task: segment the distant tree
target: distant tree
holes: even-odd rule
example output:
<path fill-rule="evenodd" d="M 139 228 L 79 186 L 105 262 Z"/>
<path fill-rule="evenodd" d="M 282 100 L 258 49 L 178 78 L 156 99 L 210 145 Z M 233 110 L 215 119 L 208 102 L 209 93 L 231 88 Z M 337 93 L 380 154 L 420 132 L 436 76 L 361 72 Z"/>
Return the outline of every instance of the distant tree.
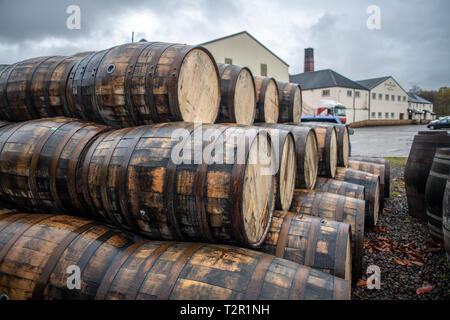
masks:
<path fill-rule="evenodd" d="M 417 94 L 418 94 L 422 91 L 421 87 L 416 84 L 415 85 L 414 84 L 410 90 L 410 92 Z"/>
<path fill-rule="evenodd" d="M 433 103 L 435 103 L 434 102 L 437 92 L 436 90 L 424 90 L 417 94 L 421 97 Z"/>
<path fill-rule="evenodd" d="M 434 100 L 434 112 L 436 112 L 437 116 L 446 116 L 450 115 L 450 88 L 446 87 L 441 87 L 437 92 L 435 97 Z"/>

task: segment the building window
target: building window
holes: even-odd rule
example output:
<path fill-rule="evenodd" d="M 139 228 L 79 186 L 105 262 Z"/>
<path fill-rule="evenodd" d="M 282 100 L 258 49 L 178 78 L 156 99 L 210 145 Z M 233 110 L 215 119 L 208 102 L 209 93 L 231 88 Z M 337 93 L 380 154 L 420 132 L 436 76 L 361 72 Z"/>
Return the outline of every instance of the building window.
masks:
<path fill-rule="evenodd" d="M 360 92 L 359 91 L 355 91 L 355 97 L 358 98 L 360 97 Z"/>
<path fill-rule="evenodd" d="M 267 64 L 261 64 L 261 76 L 267 76 L 268 72 L 267 74 Z"/>
<path fill-rule="evenodd" d="M 231 66 L 232 62 L 232 59 L 230 58 L 225 58 L 225 64 L 230 64 Z"/>
<path fill-rule="evenodd" d="M 348 97 L 352 97 L 352 91 L 351 90 L 347 90 L 347 95 Z"/>
<path fill-rule="evenodd" d="M 398 99 L 398 101 L 401 102 L 401 96 L 399 94 Z"/>
<path fill-rule="evenodd" d="M 379 100 L 382 100 L 383 95 L 381 94 L 379 94 L 378 97 Z"/>
<path fill-rule="evenodd" d="M 388 119 L 389 119 L 389 114 L 387 111 L 385 114 L 385 118 Z"/>
<path fill-rule="evenodd" d="M 389 101 L 389 96 L 387 93 L 385 96 L 385 100 L 388 101 Z"/>
<path fill-rule="evenodd" d="M 406 96 L 403 96 L 403 101 L 406 101 Z"/>
<path fill-rule="evenodd" d="M 395 117 L 395 113 L 392 112 L 391 114 L 391 118 L 394 119 Z"/>
<path fill-rule="evenodd" d="M 376 100 L 376 93 L 372 93 L 372 99 L 375 100 Z"/>
<path fill-rule="evenodd" d="M 329 97 L 330 95 L 330 90 L 323 90 L 322 92 L 322 96 L 325 97 Z"/>
<path fill-rule="evenodd" d="M 381 119 L 382 117 L 382 112 L 378 112 L 378 118 Z"/>
<path fill-rule="evenodd" d="M 376 113 L 374 112 L 371 113 L 371 118 L 376 118 Z"/>
<path fill-rule="evenodd" d="M 395 101 L 395 96 L 393 95 L 391 95 L 392 101 L 396 102 Z"/>

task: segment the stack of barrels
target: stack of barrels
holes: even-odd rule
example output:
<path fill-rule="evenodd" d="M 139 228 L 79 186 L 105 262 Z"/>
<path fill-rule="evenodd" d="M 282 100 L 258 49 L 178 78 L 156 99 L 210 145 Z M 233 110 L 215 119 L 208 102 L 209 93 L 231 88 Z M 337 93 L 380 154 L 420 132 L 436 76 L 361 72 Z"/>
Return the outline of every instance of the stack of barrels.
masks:
<path fill-rule="evenodd" d="M 247 67 L 217 64 L 206 48 L 158 42 L 140 42 L 117 46 L 103 51 L 82 53 L 69 57 L 41 57 L 20 62 L 0 68 L 0 199 L 1 203 L 0 218 L 0 293 L 12 299 L 350 299 L 351 284 L 361 276 L 364 227 L 375 225 L 382 200 L 389 192 L 389 166 L 380 159 L 349 159 L 349 130 L 342 124 L 301 123 L 302 93 L 299 85 L 253 75 Z M 81 289 L 67 289 L 67 270 L 73 264 L 81 270 Z"/>
<path fill-rule="evenodd" d="M 450 193 L 450 136 L 447 131 L 422 131 L 415 136 L 405 171 L 405 184 L 410 215 L 414 217 L 428 222 L 429 232 L 434 241 L 439 242 L 445 242 L 446 254 L 450 264 L 450 203 L 449 199 Z"/>

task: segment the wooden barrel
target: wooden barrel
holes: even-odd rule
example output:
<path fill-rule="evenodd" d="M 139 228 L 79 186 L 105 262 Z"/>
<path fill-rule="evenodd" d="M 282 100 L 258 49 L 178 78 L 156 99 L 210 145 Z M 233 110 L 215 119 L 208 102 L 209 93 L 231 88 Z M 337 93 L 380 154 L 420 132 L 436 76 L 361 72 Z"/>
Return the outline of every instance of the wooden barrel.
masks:
<path fill-rule="evenodd" d="M 246 67 L 224 64 L 217 64 L 219 69 L 221 92 L 221 99 L 217 123 L 231 122 L 246 125 L 250 125 L 254 123 L 256 108 L 256 95 L 255 82 L 251 71 Z"/>
<path fill-rule="evenodd" d="M 279 118 L 279 92 L 278 88 L 277 83 L 274 78 L 268 77 L 254 76 L 255 83 L 256 89 L 256 105 L 255 122 L 260 123 L 277 123 Z"/>
<path fill-rule="evenodd" d="M 134 125 L 178 121 L 184 121 L 212 123 L 216 120 L 219 108 L 220 98 L 220 81 L 217 66 L 209 51 L 204 48 L 177 44 L 172 44 L 157 42 L 138 42 L 118 46 L 89 55 L 79 61 L 72 70 L 68 82 L 68 89 L 71 94 L 69 101 L 72 113 L 77 117 L 117 127 L 129 127 Z"/>
<path fill-rule="evenodd" d="M 360 185 L 364 187 L 366 207 L 365 214 L 365 225 L 369 227 L 373 227 L 377 224 L 379 211 L 380 211 L 379 207 L 380 201 L 379 202 L 380 190 L 380 180 L 379 176 L 365 172 L 352 169 L 341 168 L 337 168 L 337 171 L 335 179 Z"/>
<path fill-rule="evenodd" d="M 343 124 L 330 123 L 324 122 L 306 122 L 302 124 L 312 124 L 325 127 L 329 126 L 334 127 L 336 131 L 337 143 L 337 154 L 338 156 L 337 161 L 337 165 L 343 167 L 348 167 L 348 165 L 350 154 L 350 142 L 349 131 L 347 126 Z"/>
<path fill-rule="evenodd" d="M 352 264 L 351 241 L 350 243 L 351 229 L 349 224 L 299 214 L 291 212 L 276 211 L 267 237 L 261 249 L 261 251 L 307 266 L 314 268 L 347 280 L 351 283 Z"/>
<path fill-rule="evenodd" d="M 279 116 L 278 123 L 286 123 L 290 122 L 299 123 L 301 122 L 302 110 L 302 93 L 300 85 L 295 83 L 283 82 L 278 81 L 277 83 L 279 90 Z"/>
<path fill-rule="evenodd" d="M 406 166 L 404 176 L 409 212 L 411 216 L 427 221 L 425 197 L 425 192 L 426 184 L 435 154 L 436 148 L 446 148 L 450 147 L 450 135 L 448 135 L 447 131 L 420 131 L 414 138 Z"/>
<path fill-rule="evenodd" d="M 351 232 L 353 271 L 353 280 L 358 280 L 362 271 L 362 259 L 364 232 L 365 208 L 365 202 L 354 198 L 342 196 L 324 192 L 307 190 L 296 190 L 294 196 L 293 202 L 290 211 L 311 216 L 319 217 L 325 219 L 334 221 L 348 223 L 351 227 Z"/>
<path fill-rule="evenodd" d="M 336 171 L 338 160 L 338 150 L 336 129 L 332 126 L 325 126 L 318 124 L 305 122 L 301 124 L 301 126 L 314 127 L 317 137 L 318 144 L 319 168 L 318 175 L 320 176 L 332 178 L 336 175 Z"/>
<path fill-rule="evenodd" d="M 325 192 L 336 194 L 344 196 L 351 197 L 361 200 L 365 200 L 365 190 L 364 186 L 357 184 L 347 182 L 333 179 L 323 178 L 319 177 L 316 183 L 315 190 Z"/>
<path fill-rule="evenodd" d="M 2 128 L 12 123 L 0 120 L 0 128 Z"/>
<path fill-rule="evenodd" d="M 443 241 L 443 227 L 442 223 L 443 211 L 443 207 L 442 207 L 446 185 L 450 171 L 450 148 L 441 148 L 436 150 L 436 152 L 427 182 L 425 191 L 426 207 L 429 228 L 432 238 L 438 241 Z"/>
<path fill-rule="evenodd" d="M 391 197 L 390 176 L 390 161 L 384 158 L 370 157 L 353 156 L 349 159 L 351 160 L 360 161 L 379 164 L 384 165 L 384 184 L 385 182 L 384 191 L 384 198 L 387 199 Z"/>
<path fill-rule="evenodd" d="M 367 172 L 376 175 L 378 175 L 380 180 L 380 194 L 379 198 L 380 206 L 380 213 L 384 207 L 384 195 L 385 183 L 384 179 L 385 175 L 385 168 L 383 165 L 372 163 L 360 161 L 351 160 L 350 162 L 349 160 L 349 168 L 352 169 Z"/>
<path fill-rule="evenodd" d="M 291 299 L 350 299 L 350 287 L 348 281 L 333 276 L 274 256 L 246 249 L 210 244 L 166 242 L 133 239 L 128 235 L 92 221 L 70 216 L 41 214 L 7 214 L 0 214 L 0 294 L 6 294 L 10 299 L 82 300 L 201 300 L 218 299 L 222 300 Z M 74 272 L 71 266 L 77 266 L 80 272 L 80 289 L 70 290 L 68 284 L 75 284 L 70 277 Z"/>
<path fill-rule="evenodd" d="M 0 72 L 3 72 L 1 71 L 5 69 L 10 65 L 5 64 L 0 64 Z"/>
<path fill-rule="evenodd" d="M 448 264 L 450 265 L 450 173 L 446 184 L 446 187 L 443 202 L 443 234 L 444 240 L 447 259 Z"/>
<path fill-rule="evenodd" d="M 275 177 L 271 167 L 275 155 L 270 138 L 265 131 L 258 128 L 228 127 L 221 125 L 205 125 L 196 127 L 191 123 L 170 123 L 117 130 L 103 134 L 92 146 L 81 161 L 80 177 L 85 206 L 90 209 L 92 217 L 141 233 L 152 239 L 232 243 L 256 248 L 264 241 L 273 215 L 276 194 Z"/>
<path fill-rule="evenodd" d="M 318 171 L 318 153 L 317 138 L 314 129 L 307 127 L 279 124 L 269 124 L 266 123 L 262 124 L 256 124 L 254 125 L 270 128 L 285 130 L 291 132 L 294 138 L 295 144 L 295 151 L 297 155 L 297 170 L 295 187 L 300 188 L 313 189 L 316 182 Z"/>
<path fill-rule="evenodd" d="M 93 141 L 103 132 L 107 131 L 108 127 L 67 118 L 53 118 L 51 119 L 39 119 L 7 126 L 0 130 L 0 198 L 20 208 L 30 211 L 67 212 L 74 213 L 82 211 L 79 189 L 77 185 L 76 171 L 82 154 Z"/>

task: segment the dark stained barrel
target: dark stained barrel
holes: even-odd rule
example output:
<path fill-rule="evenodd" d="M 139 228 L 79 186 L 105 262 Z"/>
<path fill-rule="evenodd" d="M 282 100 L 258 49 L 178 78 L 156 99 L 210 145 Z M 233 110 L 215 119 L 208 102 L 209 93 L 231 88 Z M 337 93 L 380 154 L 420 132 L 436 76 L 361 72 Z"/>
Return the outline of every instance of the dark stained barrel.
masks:
<path fill-rule="evenodd" d="M 318 171 L 318 153 L 317 138 L 314 129 L 307 127 L 279 124 L 255 124 L 258 126 L 289 131 L 293 135 L 295 143 L 295 151 L 297 155 L 297 161 L 296 188 L 300 188 L 313 189 L 316 182 Z"/>
<path fill-rule="evenodd" d="M 220 98 L 220 81 L 217 66 L 212 56 L 205 48 L 157 42 L 137 42 L 118 46 L 89 55 L 78 62 L 72 70 L 68 82 L 68 89 L 71 94 L 69 104 L 74 117 L 106 124 L 116 127 L 127 127 L 145 124 L 178 121 L 186 121 L 208 123 L 212 123 L 216 120 L 219 108 Z"/>
<path fill-rule="evenodd" d="M 279 118 L 279 90 L 276 82 L 274 78 L 268 77 L 254 76 L 255 83 L 256 87 L 256 106 L 255 123 L 277 123 Z"/>
<path fill-rule="evenodd" d="M 152 239 L 230 243 L 257 248 L 266 238 L 274 210 L 276 193 L 275 177 L 271 167 L 274 155 L 270 138 L 265 131 L 259 128 L 229 127 L 221 125 L 206 125 L 194 127 L 193 123 L 169 123 L 163 124 L 122 129 L 103 134 L 90 148 L 81 161 L 79 175 L 85 207 L 89 208 L 91 216 L 145 235 Z"/>
<path fill-rule="evenodd" d="M 348 165 L 350 154 L 350 140 L 349 131 L 347 126 L 343 124 L 330 123 L 324 122 L 306 122 L 302 124 L 308 124 L 308 123 L 324 127 L 329 126 L 334 127 L 336 131 L 337 143 L 337 154 L 338 156 L 337 161 L 337 165 L 343 167 L 348 167 Z"/>
<path fill-rule="evenodd" d="M 351 283 L 352 264 L 351 241 L 350 243 L 351 229 L 349 224 L 324 219 L 290 212 L 276 211 L 267 237 L 261 249 L 261 251 L 307 266 L 314 268 L 347 280 Z"/>
<path fill-rule="evenodd" d="M 378 215 L 380 211 L 380 203 L 379 199 L 380 193 L 380 180 L 379 176 L 365 172 L 352 169 L 342 168 L 338 167 L 335 179 L 338 180 L 360 185 L 364 187 L 366 207 L 365 221 L 365 225 L 369 227 L 374 227 L 377 223 L 378 219 Z"/>
<path fill-rule="evenodd" d="M 450 265 L 450 173 L 446 184 L 446 187 L 443 202 L 443 234 L 444 240 L 447 259 L 448 264 Z"/>
<path fill-rule="evenodd" d="M 336 194 L 361 200 L 365 200 L 365 190 L 364 186 L 357 184 L 347 182 L 333 179 L 323 178 L 319 177 L 316 183 L 315 190 L 325 192 Z"/>
<path fill-rule="evenodd" d="M 287 122 L 299 123 L 301 122 L 302 108 L 302 93 L 300 85 L 295 83 L 283 82 L 278 81 L 277 83 L 279 90 L 279 117 L 278 122 L 281 123 L 289 123 Z"/>
<path fill-rule="evenodd" d="M 80 190 L 77 184 L 76 172 L 79 165 L 79 160 L 90 144 L 103 132 L 110 129 L 104 126 L 67 118 L 52 118 L 50 119 L 39 119 L 10 125 L 0 129 L 0 199 L 28 211 L 36 211 L 81 213 L 83 209 L 80 198 Z"/>
<path fill-rule="evenodd" d="M 385 179 L 384 177 L 385 183 L 384 194 L 384 198 L 387 199 L 391 197 L 390 176 L 390 161 L 384 158 L 370 157 L 353 156 L 349 159 L 352 160 L 360 161 L 379 164 L 384 165 Z"/>
<path fill-rule="evenodd" d="M 318 300 L 331 299 L 350 300 L 350 287 L 348 281 L 333 276 L 298 264 L 263 253 L 241 248 L 209 244 L 167 242 L 136 239 L 93 221 L 70 216 L 41 214 L 16 214 L 0 213 L 0 294 L 4 294 L 13 300 L 156 300 L 210 300 L 305 299 Z M 72 283 L 68 271 L 75 264 L 80 270 L 80 289 L 69 290 L 68 283 Z"/>
<path fill-rule="evenodd" d="M 216 123 L 225 123 L 230 122 L 245 125 L 250 125 L 254 123 L 256 108 L 256 91 L 254 78 L 249 68 L 234 65 L 224 64 L 217 64 L 219 70 L 221 90 L 221 97 L 219 113 Z"/>
<path fill-rule="evenodd" d="M 15 64 L 4 70 L 0 75 L 0 87 L 2 91 L 0 95 L 1 114 L 2 118 L 11 121 L 19 121 L 58 116 L 72 116 L 67 105 L 66 85 L 69 74 L 76 62 L 89 53 L 80 53 L 70 57 L 58 56 L 37 58 L 23 61 Z"/>
<path fill-rule="evenodd" d="M 425 192 L 426 208 L 428 219 L 429 230 L 432 238 L 438 241 L 443 241 L 443 226 L 442 222 L 443 216 L 443 207 L 442 207 L 446 185 L 450 171 L 450 148 L 441 148 L 436 150 L 436 151 L 427 181 Z"/>
<path fill-rule="evenodd" d="M 380 212 L 383 210 L 384 206 L 384 197 L 385 191 L 384 193 L 385 183 L 384 179 L 385 177 L 385 171 L 384 173 L 385 168 L 383 165 L 372 163 L 360 161 L 351 160 L 350 162 L 349 160 L 349 168 L 352 169 L 370 173 L 376 175 L 378 175 L 380 180 L 380 194 L 379 198 L 380 206 Z"/>
<path fill-rule="evenodd" d="M 338 161 L 338 149 L 336 129 L 332 126 L 325 126 L 318 124 L 305 122 L 300 125 L 314 128 L 317 136 L 318 145 L 319 165 L 319 170 L 318 175 L 325 177 L 334 178 L 336 174 L 336 170 Z"/>
<path fill-rule="evenodd" d="M 425 197 L 425 192 L 426 184 L 435 154 L 436 148 L 446 148 L 450 147 L 450 137 L 446 131 L 420 131 L 414 138 L 414 139 L 404 173 L 405 183 L 409 212 L 410 215 L 416 218 L 427 220 Z"/>
<path fill-rule="evenodd" d="M 292 206 L 290 211 L 301 214 L 318 217 L 329 220 L 346 223 L 351 226 L 351 232 L 353 271 L 353 280 L 358 280 L 362 271 L 362 257 L 364 233 L 364 222 L 365 216 L 364 211 L 365 205 L 364 201 L 349 197 L 342 196 L 329 193 L 311 190 L 296 190 L 294 196 Z"/>

